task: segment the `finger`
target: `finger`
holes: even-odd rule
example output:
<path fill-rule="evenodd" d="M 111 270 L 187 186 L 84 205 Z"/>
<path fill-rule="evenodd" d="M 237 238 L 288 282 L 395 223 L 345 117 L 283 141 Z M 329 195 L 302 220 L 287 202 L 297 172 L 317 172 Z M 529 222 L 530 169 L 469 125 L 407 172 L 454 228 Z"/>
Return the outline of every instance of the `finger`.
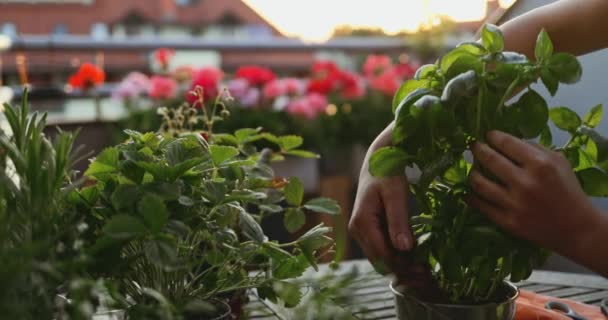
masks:
<path fill-rule="evenodd" d="M 504 210 L 497 206 L 475 195 L 467 196 L 467 203 L 472 207 L 477 209 L 486 216 L 497 224 L 501 226 L 506 226 L 508 223 L 508 216 Z"/>
<path fill-rule="evenodd" d="M 382 201 L 384 205 L 390 238 L 394 248 L 403 251 L 410 250 L 413 246 L 412 237 L 409 222 L 409 215 L 407 209 L 408 187 L 408 183 L 405 177 L 395 177 L 387 179 L 382 183 L 381 192 Z"/>
<path fill-rule="evenodd" d="M 512 161 L 493 149 L 486 144 L 480 143 L 476 143 L 472 149 L 475 159 L 480 162 L 483 167 L 487 169 L 504 183 L 511 185 L 515 182 L 520 175 L 522 170 L 514 163 Z"/>
<path fill-rule="evenodd" d="M 380 217 L 383 212 L 380 205 L 380 196 L 378 192 L 369 192 L 359 197 L 348 226 L 349 232 L 354 239 L 358 241 L 365 255 L 376 269 L 380 273 L 385 274 L 389 272 L 390 261 L 386 260 L 391 256 L 385 229 L 387 227 L 380 221 Z"/>
<path fill-rule="evenodd" d="M 498 184 L 493 182 L 484 176 L 477 170 L 473 170 L 470 175 L 470 181 L 473 188 L 476 193 L 485 199 L 502 207 L 506 207 L 508 203 L 509 196 L 508 195 L 508 191 L 503 187 Z"/>
<path fill-rule="evenodd" d="M 522 165 L 522 166 L 536 159 L 541 152 L 538 148 L 534 147 L 525 141 L 503 132 L 494 130 L 487 134 L 487 141 L 492 147 L 512 160 Z"/>

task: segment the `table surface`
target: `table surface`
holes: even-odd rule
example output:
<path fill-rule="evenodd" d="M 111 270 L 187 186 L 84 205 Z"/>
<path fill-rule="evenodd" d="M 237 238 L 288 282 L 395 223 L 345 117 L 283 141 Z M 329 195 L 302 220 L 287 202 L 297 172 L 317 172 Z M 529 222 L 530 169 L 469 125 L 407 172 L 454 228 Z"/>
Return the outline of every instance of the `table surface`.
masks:
<path fill-rule="evenodd" d="M 608 280 L 598 276 L 546 271 L 535 271 L 528 280 L 516 285 L 520 288 L 536 292 L 545 295 L 561 298 L 566 298 L 571 300 L 593 305 L 599 305 L 602 299 L 608 298 Z M 359 310 L 362 305 L 366 311 L 354 311 L 353 315 L 357 318 L 370 320 L 374 319 L 397 319 L 394 307 L 393 297 L 387 286 L 391 279 L 374 274 L 369 262 L 362 260 L 344 262 L 340 270 L 347 271 L 356 268 L 363 274 L 368 274 L 369 281 L 358 282 L 352 286 L 352 299 L 349 305 L 340 306 L 347 310 Z M 260 299 L 253 293 L 246 308 L 248 319 L 265 320 L 288 319 L 278 307 Z M 328 270 L 327 266 L 323 266 L 318 273 L 309 272 L 306 276 L 313 277 L 317 274 L 322 274 Z"/>

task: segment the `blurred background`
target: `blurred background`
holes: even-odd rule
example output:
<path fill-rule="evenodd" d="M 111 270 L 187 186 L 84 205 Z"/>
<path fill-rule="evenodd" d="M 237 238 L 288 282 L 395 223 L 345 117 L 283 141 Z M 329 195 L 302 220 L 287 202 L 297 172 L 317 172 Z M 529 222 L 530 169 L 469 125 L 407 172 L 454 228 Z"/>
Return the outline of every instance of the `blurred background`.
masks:
<path fill-rule="evenodd" d="M 188 90 L 199 84 L 214 99 L 226 87 L 236 99 L 231 118 L 217 129 L 229 131 L 245 127 L 261 127 L 275 134 L 297 134 L 305 137 L 306 147 L 321 154 L 321 159 L 290 159 L 276 166 L 279 174 L 300 176 L 309 195 L 322 195 L 340 200 L 345 216 L 333 222 L 339 235 L 344 235 L 346 217 L 350 212 L 356 189 L 358 173 L 367 147 L 392 118 L 391 107 L 392 96 L 402 82 L 412 77 L 419 65 L 430 63 L 461 42 L 475 40 L 475 35 L 484 22 L 499 24 L 552 0 L 380 0 L 370 1 L 330 0 L 0 0 L 0 102 L 20 102 L 24 86 L 28 88 L 33 109 L 48 112 L 50 123 L 65 130 L 81 129 L 78 141 L 94 153 L 124 139 L 123 130 L 155 131 L 161 125 L 155 110 L 162 106 L 177 106 L 186 99 Z M 563 88 L 554 98 L 538 86 L 552 106 L 567 105 L 582 114 L 594 105 L 608 101 L 601 70 L 608 60 L 606 51 L 582 57 L 584 73 L 581 83 Z M 568 271 L 586 271 L 562 258 L 553 257 L 546 268 Z M 347 240 L 349 258 L 362 257 L 355 244 Z M 596 201 L 598 205 L 608 209 L 608 202 Z M 555 134 L 558 144 L 566 137 Z M 82 171 L 88 163 L 84 161 L 78 165 Z"/>

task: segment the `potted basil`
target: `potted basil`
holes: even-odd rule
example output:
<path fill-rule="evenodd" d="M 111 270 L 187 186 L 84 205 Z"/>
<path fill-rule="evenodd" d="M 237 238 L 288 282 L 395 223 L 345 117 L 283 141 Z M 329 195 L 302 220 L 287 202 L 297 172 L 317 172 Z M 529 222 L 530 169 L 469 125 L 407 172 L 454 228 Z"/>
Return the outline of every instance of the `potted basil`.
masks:
<path fill-rule="evenodd" d="M 468 180 L 469 171 L 474 164 L 464 159 L 473 141 L 483 141 L 487 132 L 495 129 L 504 131 L 522 139 L 538 139 L 544 146 L 563 153 L 570 161 L 585 191 L 592 196 L 606 196 L 598 186 L 608 182 L 605 171 L 606 140 L 593 130 L 601 118 L 602 106 L 595 106 L 583 120 L 576 113 L 565 107 L 549 109 L 546 100 L 529 86 L 539 78 L 553 96 L 561 83 L 570 84 L 579 81 L 582 70 L 577 58 L 567 53 L 554 53 L 550 38 L 544 30 L 540 33 L 536 44 L 535 61 L 528 60 L 524 55 L 503 50 L 503 35 L 496 26 L 487 25 L 482 29 L 482 43 L 463 43 L 445 55 L 435 64 L 422 66 L 413 79 L 404 83 L 394 98 L 395 125 L 393 132 L 393 146 L 380 149 L 370 158 L 370 172 L 376 176 L 403 175 L 405 167 L 418 167 L 422 172 L 419 181 L 410 185 L 422 213 L 411 218 L 413 231 L 417 239 L 416 258 L 429 267 L 439 294 L 433 297 L 425 297 L 395 284 L 393 289 L 400 317 L 404 319 L 496 319 L 513 319 L 517 289 L 504 279 L 517 282 L 529 277 L 534 267 L 542 263 L 547 254 L 544 250 L 505 232 L 464 202 L 464 198 L 471 190 Z M 548 124 L 550 118 L 558 128 L 570 133 L 572 137 L 564 147 L 554 147 Z M 513 97 L 523 87 L 521 94 Z"/>
<path fill-rule="evenodd" d="M 93 181 L 89 186 L 78 190 L 75 205 L 82 210 L 90 227 L 90 253 L 95 263 L 91 265 L 90 272 L 113 283 L 109 291 L 118 308 L 124 309 L 127 319 L 229 319 L 242 316 L 239 304 L 245 296 L 244 290 L 257 288 L 259 294 L 272 300 L 282 300 L 288 307 L 297 305 L 301 296 L 299 286 L 286 280 L 299 276 L 310 266 L 316 267 L 317 255 L 332 245 L 332 240 L 327 235 L 330 229 L 319 224 L 291 242 L 281 243 L 268 238 L 260 226 L 261 221 L 272 215 L 282 215 L 285 227 L 291 232 L 300 231 L 305 224 L 307 211 L 336 215 L 340 208 L 332 199 L 320 198 L 304 202 L 302 183 L 296 178 L 275 177 L 269 163 L 288 156 L 317 157 L 301 148 L 302 138 L 295 136 L 278 137 L 257 129 L 242 128 L 233 134 L 216 134 L 213 130 L 214 123 L 230 116 L 225 99 L 219 98 L 205 106 L 201 89 L 192 92 L 197 96 L 197 103 L 183 105 L 175 109 L 159 109 L 164 123 L 159 133 L 142 133 L 126 130 L 129 138 L 126 142 L 106 149 L 93 160 L 84 175 Z M 191 130 L 198 125 L 204 127 L 200 132 Z M 260 150 L 257 146 L 262 143 L 267 147 Z"/>

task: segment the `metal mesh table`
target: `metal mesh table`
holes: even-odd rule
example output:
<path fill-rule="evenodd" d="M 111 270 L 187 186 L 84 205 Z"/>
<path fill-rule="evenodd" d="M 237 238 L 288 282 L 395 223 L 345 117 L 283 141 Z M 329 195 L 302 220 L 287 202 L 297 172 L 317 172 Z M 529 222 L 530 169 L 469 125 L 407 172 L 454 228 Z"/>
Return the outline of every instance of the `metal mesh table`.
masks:
<path fill-rule="evenodd" d="M 599 276 L 543 271 L 535 271 L 529 279 L 518 284 L 519 288 L 558 298 L 565 298 L 575 301 L 593 305 L 599 305 L 602 299 L 608 298 L 608 280 Z M 359 282 L 351 287 L 352 291 L 352 299 L 349 304 L 341 306 L 347 310 L 360 310 L 363 305 L 365 311 L 352 311 L 355 318 L 372 320 L 387 319 L 397 319 L 394 307 L 393 294 L 387 289 L 390 279 L 379 275 L 375 275 L 368 262 L 361 260 L 345 262 L 342 269 L 346 271 L 354 267 L 358 268 L 363 274 L 369 274 L 369 279 L 364 282 Z M 289 320 L 279 315 L 275 306 L 260 299 L 252 293 L 250 304 L 246 307 L 247 319 L 266 320 L 284 319 Z M 307 276 L 314 277 L 315 273 L 308 273 Z"/>

